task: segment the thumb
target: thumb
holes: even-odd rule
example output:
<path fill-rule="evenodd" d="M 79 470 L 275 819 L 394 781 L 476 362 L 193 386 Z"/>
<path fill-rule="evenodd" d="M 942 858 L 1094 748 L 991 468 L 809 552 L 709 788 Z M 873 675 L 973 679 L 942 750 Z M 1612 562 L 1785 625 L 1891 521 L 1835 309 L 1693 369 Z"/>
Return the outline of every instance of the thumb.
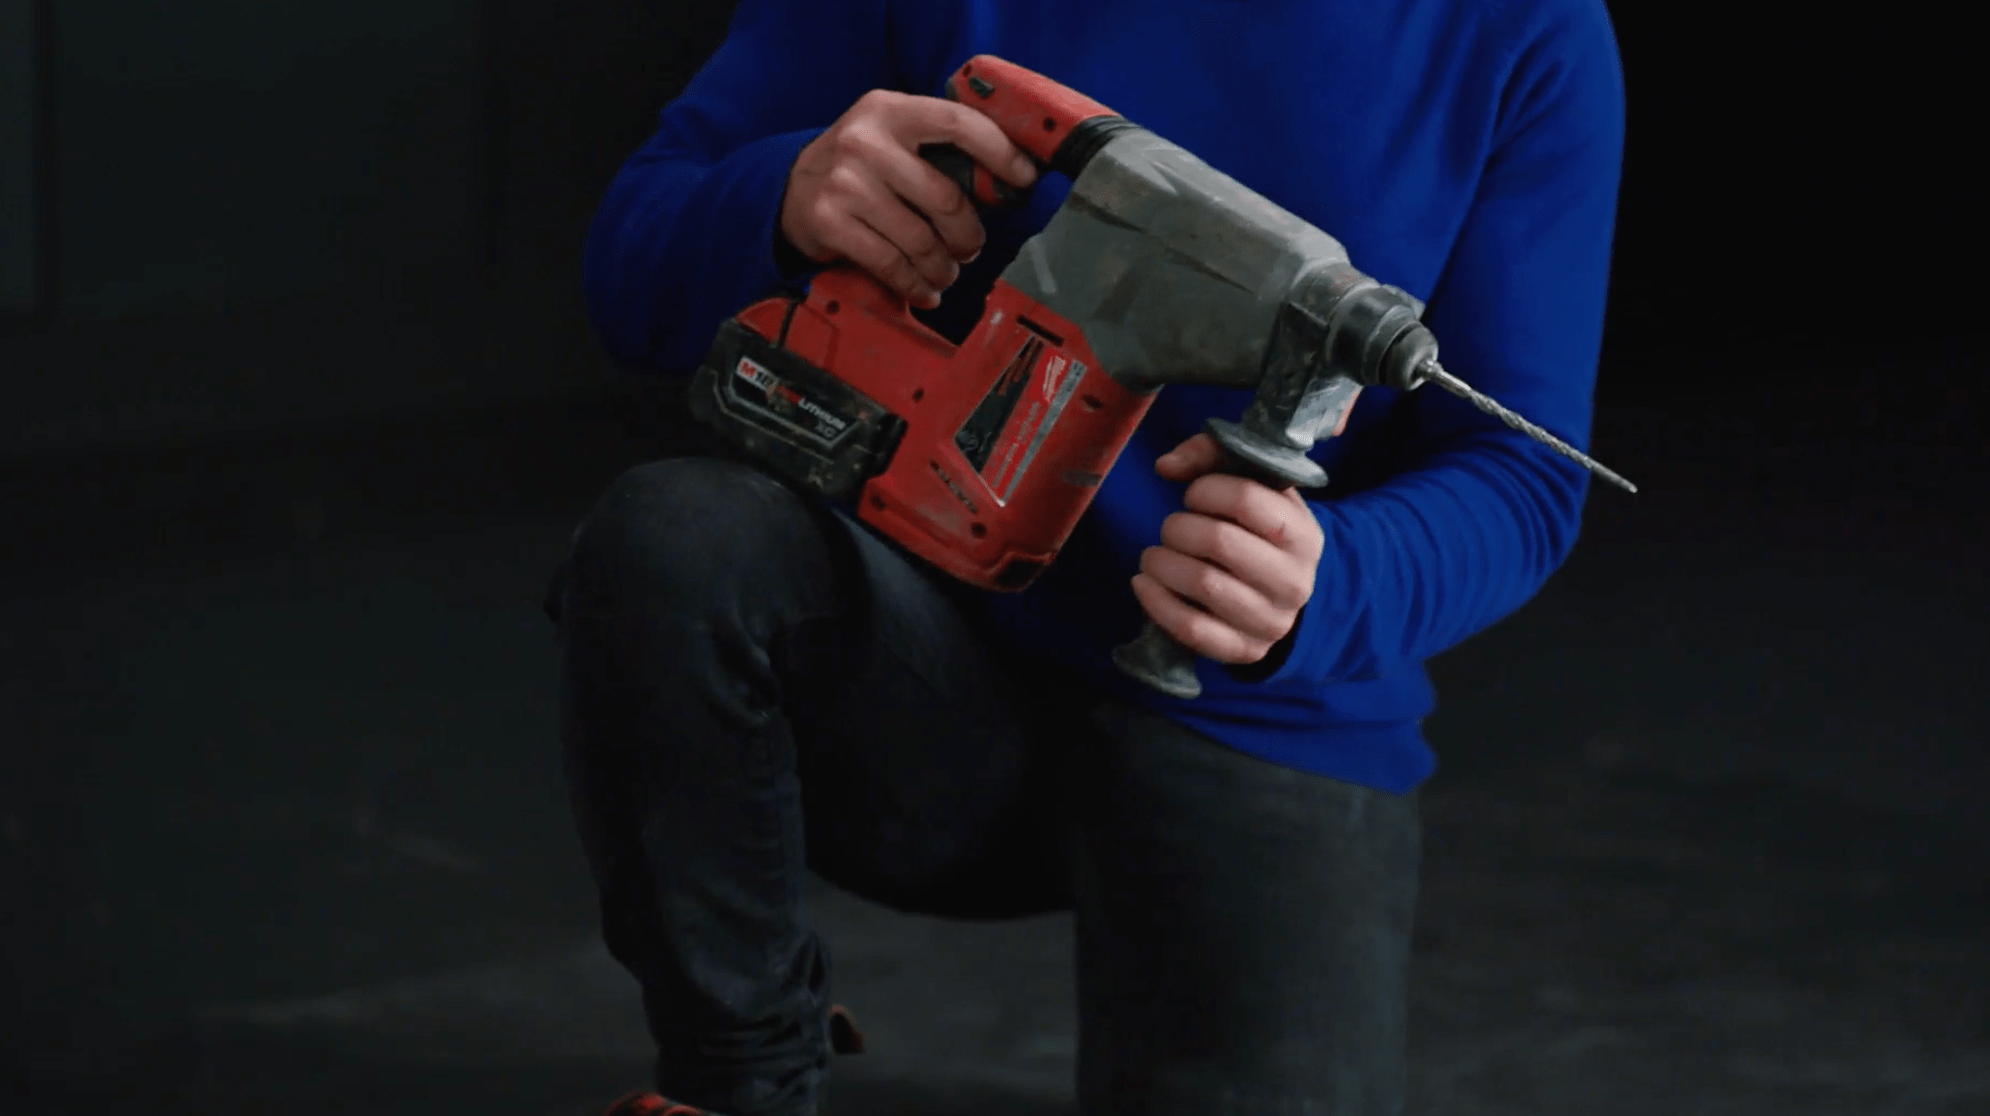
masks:
<path fill-rule="evenodd" d="M 1192 480 L 1214 469 L 1219 463 L 1221 450 L 1208 434 L 1199 432 L 1156 460 L 1156 471 L 1166 479 L 1179 482 Z"/>

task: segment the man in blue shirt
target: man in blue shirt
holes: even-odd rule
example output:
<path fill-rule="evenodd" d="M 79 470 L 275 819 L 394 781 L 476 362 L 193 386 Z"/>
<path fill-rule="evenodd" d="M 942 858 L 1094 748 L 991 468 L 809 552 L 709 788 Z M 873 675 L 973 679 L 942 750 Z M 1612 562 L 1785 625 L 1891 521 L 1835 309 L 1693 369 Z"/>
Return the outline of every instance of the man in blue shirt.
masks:
<path fill-rule="evenodd" d="M 1023 594 L 985 594 L 948 581 L 838 512 L 741 462 L 689 457 L 636 468 L 613 484 L 577 535 L 547 600 L 561 631 L 565 750 L 610 948 L 643 986 L 662 1093 L 625 1101 L 626 1111 L 789 1116 L 816 1112 L 833 1036 L 827 955 L 799 903 L 805 870 L 893 908 L 959 919 L 1076 912 L 1082 1110 L 1089 1114 L 1401 1112 L 1405 1085 L 1406 979 L 1420 840 L 1415 791 L 1435 766 L 1420 725 L 1435 701 L 1422 661 L 1505 617 L 1535 593 L 1573 547 L 1588 479 L 1579 467 L 1439 392 L 1366 391 L 1341 434 L 1315 450 L 1334 486 L 1307 499 L 1216 474 L 1202 421 L 1241 414 L 1248 392 L 1173 386 L 1163 391 L 1055 566 Z M 589 239 L 585 278 L 593 319 L 616 358 L 667 374 L 694 369 L 722 319 L 834 262 L 859 266 L 901 292 L 930 326 L 956 341 L 974 324 L 990 282 L 1062 201 L 1070 183 L 1036 173 L 988 120 L 937 97 L 953 69 L 990 52 L 1069 85 L 1183 147 L 1344 242 L 1357 267 L 1424 300 L 1448 367 L 1580 448 L 1588 436 L 1621 154 L 1623 97 L 1615 43 L 1601 0 L 921 0 L 741 0 L 728 37 L 610 186 Z M 1128 683 L 1108 655 L 1149 617 L 1203 654 L 1201 699 L 1177 702 Z M 951 142 L 1033 196 L 1023 210 L 981 215 L 914 153 L 926 142 Z"/>

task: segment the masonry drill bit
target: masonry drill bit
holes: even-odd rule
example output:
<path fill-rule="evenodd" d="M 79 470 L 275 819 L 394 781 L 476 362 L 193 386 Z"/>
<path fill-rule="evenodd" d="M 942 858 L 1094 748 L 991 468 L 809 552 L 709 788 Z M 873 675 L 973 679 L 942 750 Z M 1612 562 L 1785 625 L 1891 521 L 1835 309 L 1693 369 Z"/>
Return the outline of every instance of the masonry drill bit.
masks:
<path fill-rule="evenodd" d="M 1563 441 L 1544 429 L 1498 403 L 1448 372 L 1434 359 L 1423 363 L 1418 370 L 1423 378 L 1468 401 L 1482 411 L 1499 419 L 1508 426 L 1548 446 L 1606 480 L 1630 493 L 1639 491 L 1631 482 Z"/>

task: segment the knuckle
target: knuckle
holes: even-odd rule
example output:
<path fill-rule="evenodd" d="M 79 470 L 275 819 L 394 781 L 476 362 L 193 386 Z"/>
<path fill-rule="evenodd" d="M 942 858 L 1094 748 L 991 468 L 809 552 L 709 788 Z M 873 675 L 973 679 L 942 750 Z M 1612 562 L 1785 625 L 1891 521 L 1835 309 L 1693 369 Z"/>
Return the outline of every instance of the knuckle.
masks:
<path fill-rule="evenodd" d="M 865 116 L 855 112 L 832 129 L 823 137 L 823 142 L 840 158 L 860 145 L 867 126 Z"/>
<path fill-rule="evenodd" d="M 957 276 L 957 269 L 945 255 L 926 254 L 921 256 L 922 274 L 930 283 L 939 288 L 945 288 L 951 286 Z"/>
<path fill-rule="evenodd" d="M 969 204 L 966 192 L 950 179 L 935 172 L 940 181 L 932 183 L 932 188 L 925 191 L 928 196 L 924 208 L 936 218 L 959 219 L 968 208 Z"/>
<path fill-rule="evenodd" d="M 1268 605 L 1280 617 L 1294 613 L 1303 603 L 1303 599 L 1290 581 L 1281 580 L 1266 589 L 1264 594 Z"/>
<path fill-rule="evenodd" d="M 908 254 L 924 256 L 937 254 L 942 246 L 938 236 L 930 225 L 922 219 L 916 219 L 908 228 L 905 238 L 905 246 L 908 250 Z"/>
<path fill-rule="evenodd" d="M 1291 632 L 1296 623 L 1297 615 L 1296 610 L 1279 609 L 1259 634 L 1269 643 L 1275 642 Z"/>
<path fill-rule="evenodd" d="M 1219 642 L 1220 636 L 1217 623 L 1208 615 L 1192 610 L 1185 610 L 1178 622 L 1181 631 L 1177 637 L 1180 642 L 1205 653 Z"/>
<path fill-rule="evenodd" d="M 1302 605 L 1310 598 L 1314 590 L 1315 582 L 1312 569 L 1308 567 L 1301 567 L 1296 571 L 1291 583 L 1291 595 L 1296 602 L 1295 607 Z"/>
<path fill-rule="evenodd" d="M 1212 558 L 1226 565 L 1234 565 L 1244 557 L 1251 534 L 1247 529 L 1233 522 L 1220 521 L 1215 523 L 1208 545 Z"/>
<path fill-rule="evenodd" d="M 843 222 L 844 209 L 827 196 L 819 196 L 807 210 L 807 219 L 820 236 L 831 237 Z"/>
<path fill-rule="evenodd" d="M 904 287 L 913 278 L 908 267 L 898 253 L 887 244 L 875 244 L 869 251 L 867 261 L 872 271 L 889 285 L 896 287 Z"/>
<path fill-rule="evenodd" d="M 978 221 L 968 209 L 968 203 L 960 200 L 966 196 L 955 190 L 948 200 L 950 210 L 935 214 L 933 218 L 936 233 L 945 241 L 952 245 L 959 245 L 970 241 L 978 232 Z"/>
<path fill-rule="evenodd" d="M 846 195 L 855 195 L 861 191 L 864 181 L 864 175 L 850 162 L 838 162 L 824 175 L 824 185 L 827 192 Z"/>
<path fill-rule="evenodd" d="M 1195 592 L 1199 599 L 1213 605 L 1229 596 L 1227 575 L 1213 566 L 1205 564 L 1195 571 L 1193 582 Z"/>
<path fill-rule="evenodd" d="M 1279 603 L 1281 608 L 1290 613 L 1295 613 L 1304 607 L 1312 593 L 1312 579 L 1301 575 L 1282 584 Z"/>
<path fill-rule="evenodd" d="M 1242 637 L 1233 630 L 1226 630 L 1210 638 L 1212 649 L 1209 657 L 1230 664 L 1240 664 L 1250 661 L 1248 651 L 1250 643 L 1247 637 Z"/>
<path fill-rule="evenodd" d="M 882 140 L 873 129 L 866 127 L 853 127 L 843 133 L 839 147 L 839 152 L 847 161 L 873 161 L 882 147 Z"/>

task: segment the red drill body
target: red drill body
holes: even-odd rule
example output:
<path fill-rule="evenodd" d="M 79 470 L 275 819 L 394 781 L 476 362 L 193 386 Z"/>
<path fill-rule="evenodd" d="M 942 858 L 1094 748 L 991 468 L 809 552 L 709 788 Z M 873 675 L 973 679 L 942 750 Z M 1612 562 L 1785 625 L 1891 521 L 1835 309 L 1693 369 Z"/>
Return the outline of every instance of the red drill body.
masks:
<path fill-rule="evenodd" d="M 736 322 L 755 337 L 723 336 L 706 368 L 720 405 L 703 409 L 729 428 L 779 412 L 819 443 L 852 436 L 848 427 L 873 421 L 891 445 L 853 493 L 848 477 L 791 467 L 789 471 L 826 494 L 854 500 L 859 518 L 961 581 L 989 589 L 1020 591 L 1055 558 L 1154 398 L 1154 389 L 1132 390 L 1107 375 L 1079 327 L 1002 280 L 994 283 L 977 326 L 959 347 L 917 321 L 899 295 L 856 268 L 839 265 L 816 277 L 803 300 L 771 298 L 743 310 Z M 950 96 L 988 115 L 1026 152 L 1048 166 L 1086 121 L 1119 118 L 1088 98 L 1012 64 L 985 56 L 968 61 L 950 80 Z M 962 161 L 959 184 L 984 205 L 1013 201 L 985 167 Z M 885 414 L 857 407 L 820 382 L 821 375 L 853 390 Z"/>
<path fill-rule="evenodd" d="M 989 589 L 1021 590 L 1055 557 L 1150 405 L 1155 393 L 1131 391 L 1104 374 L 1079 330 L 1003 282 L 993 285 L 981 321 L 958 348 L 916 320 L 898 295 L 856 270 L 835 269 L 816 280 L 799 306 L 780 298 L 759 303 L 740 315 L 740 321 L 771 344 L 785 336 L 781 348 L 875 401 L 903 421 L 903 433 L 883 470 L 865 480 L 856 498 L 859 518 L 961 581 Z M 765 365 L 742 353 L 732 372 L 747 390 L 767 390 Z M 772 386 L 805 412 L 803 385 Z"/>

